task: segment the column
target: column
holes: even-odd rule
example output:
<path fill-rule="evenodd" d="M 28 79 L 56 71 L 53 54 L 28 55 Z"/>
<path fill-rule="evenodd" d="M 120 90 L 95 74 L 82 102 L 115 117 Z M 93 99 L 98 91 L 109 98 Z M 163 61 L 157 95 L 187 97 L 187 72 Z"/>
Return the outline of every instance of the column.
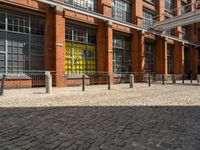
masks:
<path fill-rule="evenodd" d="M 106 60 L 107 66 L 106 64 L 107 68 L 107 72 L 110 74 L 113 74 L 113 36 L 112 23 L 108 23 L 107 25 L 106 34 L 106 48 L 107 62 Z"/>
<path fill-rule="evenodd" d="M 162 21 L 165 20 L 165 16 L 161 14 L 164 14 L 165 12 L 165 0 L 157 0 L 156 3 L 158 7 L 156 7 L 157 9 L 158 15 L 159 15 L 157 19 L 158 21 Z"/>
<path fill-rule="evenodd" d="M 184 44 L 179 42 L 175 42 L 174 53 L 174 73 L 177 74 L 184 74 Z"/>
<path fill-rule="evenodd" d="M 144 72 L 144 33 L 140 31 L 133 30 L 133 32 L 131 44 L 131 49 L 132 47 L 131 54 L 131 64 L 132 72 Z"/>
<path fill-rule="evenodd" d="M 143 9 L 142 0 L 136 0 L 134 1 L 133 2 L 133 3 L 132 7 L 133 5 L 132 11 L 133 9 L 132 15 L 133 13 L 133 18 L 132 16 L 133 20 L 132 18 L 134 24 L 136 24 L 140 26 L 143 26 L 143 17 L 142 19 L 143 15 Z"/>
<path fill-rule="evenodd" d="M 45 70 L 47 71 L 51 71 L 55 70 L 55 62 L 51 60 L 53 60 L 55 55 L 54 46 L 54 42 L 53 38 L 54 36 L 54 32 L 48 32 L 50 31 L 54 31 L 54 8 L 50 7 L 47 11 L 49 12 L 47 13 L 46 14 L 46 18 L 45 22 L 46 20 L 45 27 L 45 49 L 46 47 L 45 52 Z"/>
<path fill-rule="evenodd" d="M 55 79 L 56 83 L 55 81 L 57 87 L 61 87 L 65 85 L 64 83 L 64 79 L 63 75 L 65 74 L 65 20 L 63 10 L 62 8 L 56 7 L 55 10 L 55 18 L 54 22 L 55 28 L 55 68 L 56 74 Z M 49 32 L 51 32 L 50 30 Z"/>
<path fill-rule="evenodd" d="M 112 44 L 112 40 L 112 39 L 110 40 L 110 37 L 112 37 L 112 23 L 110 22 L 111 25 L 108 25 L 108 22 L 106 22 L 102 20 L 100 20 L 97 32 L 97 62 L 97 71 L 100 72 L 108 72 L 109 69 L 111 73 L 111 71 L 109 67 L 108 69 L 108 65 L 110 65 L 110 61 L 108 64 L 108 59 L 109 61 L 110 57 L 110 55 L 109 55 L 108 55 L 108 51 L 110 51 L 113 49 L 107 44 Z M 112 17 L 112 12 L 111 5 L 112 1 L 110 0 L 98 0 L 98 12 L 106 16 Z M 108 43 L 108 37 L 110 41 L 109 41 Z M 109 57 L 109 59 L 106 57 Z"/>
<path fill-rule="evenodd" d="M 176 12 L 175 10 L 175 14 L 177 16 L 181 15 L 181 8 L 180 10 L 181 6 L 181 1 L 179 0 L 175 0 L 174 3 L 175 9 L 177 8 Z M 175 31 L 175 36 L 181 38 L 182 36 L 182 28 L 183 27 L 179 26 L 175 28 L 174 33 Z"/>
<path fill-rule="evenodd" d="M 158 37 L 157 37 L 156 44 L 156 65 L 155 63 L 156 67 L 155 65 L 156 71 L 156 73 L 161 74 L 167 74 L 167 66 L 168 68 L 167 63 L 167 40 L 166 38 Z"/>

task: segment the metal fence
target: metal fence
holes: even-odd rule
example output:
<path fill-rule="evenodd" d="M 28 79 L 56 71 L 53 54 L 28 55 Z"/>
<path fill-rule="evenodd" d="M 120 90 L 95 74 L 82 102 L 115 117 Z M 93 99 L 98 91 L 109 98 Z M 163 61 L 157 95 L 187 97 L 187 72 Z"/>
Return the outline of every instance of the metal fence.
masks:
<path fill-rule="evenodd" d="M 175 74 L 169 75 L 165 75 L 153 73 L 130 72 L 126 73 L 114 74 L 109 74 L 106 72 L 98 72 L 94 74 L 80 74 L 76 75 L 66 74 L 63 72 L 52 72 L 54 71 L 50 72 L 51 78 L 52 80 L 50 85 L 56 86 L 57 84 L 57 80 L 63 79 L 61 81 L 63 86 L 81 86 L 82 91 L 85 91 L 86 87 L 92 85 L 106 85 L 109 90 L 112 89 L 113 84 L 118 84 L 125 83 L 130 84 L 130 87 L 133 87 L 133 84 L 142 83 L 147 84 L 145 85 L 150 86 L 153 84 L 175 84 L 179 83 L 183 84 L 188 83 L 194 83 L 198 84 L 200 79 L 200 76 L 194 77 L 190 74 L 191 78 L 190 80 L 185 80 L 187 79 L 187 75 Z M 6 79 L 3 87 L 2 85 L 3 78 L 3 74 L 0 75 L 0 88 L 1 86 L 0 92 L 2 91 L 2 87 L 6 89 L 17 88 L 24 88 L 45 87 L 46 85 L 46 78 L 45 71 L 27 71 L 23 72 L 16 72 L 4 74 L 6 75 Z M 194 79 L 196 80 L 197 78 L 197 83 Z"/>

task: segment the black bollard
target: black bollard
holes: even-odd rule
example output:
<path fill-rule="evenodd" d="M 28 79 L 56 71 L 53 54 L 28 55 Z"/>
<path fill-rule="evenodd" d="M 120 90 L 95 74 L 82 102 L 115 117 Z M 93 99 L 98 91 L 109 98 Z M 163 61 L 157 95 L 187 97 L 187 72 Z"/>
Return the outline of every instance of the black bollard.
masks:
<path fill-rule="evenodd" d="M 5 83 L 6 79 L 6 75 L 4 74 L 3 73 L 1 86 L 0 92 L 0 96 L 3 96 L 4 92 Z"/>
<path fill-rule="evenodd" d="M 149 87 L 151 86 L 151 77 L 149 73 L 148 77 Z"/>
<path fill-rule="evenodd" d="M 184 85 L 185 81 L 185 77 L 183 73 L 182 78 L 182 82 Z"/>
<path fill-rule="evenodd" d="M 129 77 L 130 84 L 130 88 L 133 88 L 134 79 L 134 75 L 132 73 Z"/>
<path fill-rule="evenodd" d="M 108 73 L 108 90 L 111 90 L 111 86 L 110 75 Z"/>
<path fill-rule="evenodd" d="M 85 75 L 83 75 L 82 80 L 82 91 L 85 91 Z"/>
<path fill-rule="evenodd" d="M 200 75 L 198 73 L 197 78 L 197 83 L 199 83 L 200 81 Z"/>
<path fill-rule="evenodd" d="M 162 75 L 162 85 L 165 85 L 165 77 L 166 76 Z"/>
<path fill-rule="evenodd" d="M 191 73 L 191 81 L 190 81 L 192 84 L 193 80 L 193 75 Z"/>

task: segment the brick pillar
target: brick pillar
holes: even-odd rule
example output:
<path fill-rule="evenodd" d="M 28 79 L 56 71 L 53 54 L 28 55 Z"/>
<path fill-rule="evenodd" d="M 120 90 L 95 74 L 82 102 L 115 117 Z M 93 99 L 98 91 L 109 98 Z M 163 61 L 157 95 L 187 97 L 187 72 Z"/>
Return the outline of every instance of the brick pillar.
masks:
<path fill-rule="evenodd" d="M 177 74 L 183 74 L 184 72 L 184 47 L 183 43 L 177 42 L 175 42 L 174 53 L 174 73 Z"/>
<path fill-rule="evenodd" d="M 155 8 L 157 8 L 158 16 L 157 20 L 159 21 L 163 21 L 165 18 L 165 16 L 161 14 L 164 14 L 165 12 L 165 1 L 163 0 L 157 0 L 156 3 L 158 7 Z"/>
<path fill-rule="evenodd" d="M 132 12 L 133 15 L 132 20 L 134 21 L 131 21 L 135 24 L 140 25 L 138 26 L 143 26 L 143 20 L 142 15 L 143 17 L 143 11 L 142 0 L 134 0 L 133 3 L 133 9 L 132 7 L 133 13 Z"/>
<path fill-rule="evenodd" d="M 63 10 L 62 8 L 56 7 L 55 10 L 55 18 L 54 22 L 55 28 L 55 68 L 56 74 L 55 79 L 56 83 L 55 81 L 57 87 L 61 87 L 65 85 L 63 76 L 65 72 L 65 20 Z M 51 32 L 50 30 L 49 32 Z"/>
<path fill-rule="evenodd" d="M 98 65 L 98 68 L 101 69 L 105 68 L 105 71 L 112 75 L 111 76 L 112 78 L 113 70 L 113 44 L 113 37 L 112 22 L 108 21 L 110 22 L 105 22 L 100 25 L 98 32 L 98 36 L 101 36 L 98 41 L 99 42 L 104 42 L 102 43 L 97 43 L 99 44 L 98 49 L 99 47 L 99 50 L 103 48 L 104 47 L 103 44 L 105 45 L 105 51 L 101 51 L 98 55 L 99 60 L 97 61 L 101 61 L 102 60 L 101 64 Z M 99 7 L 98 9 L 102 15 L 103 14 L 105 16 L 112 17 L 112 7 L 111 9 L 112 0 L 98 0 Z M 103 57 L 104 55 L 105 60 L 101 58 L 99 57 Z M 105 38 L 101 40 L 100 38 Z M 104 60 L 104 62 L 102 61 Z M 105 62 L 105 66 L 104 64 Z M 111 81 L 112 83 L 112 80 Z"/>
<path fill-rule="evenodd" d="M 113 34 L 112 25 L 108 24 L 107 26 L 106 33 L 106 48 L 107 62 L 106 60 L 107 64 L 107 71 L 109 74 L 113 74 L 113 61 L 112 63 L 113 59 Z"/>
<path fill-rule="evenodd" d="M 156 67 L 155 65 L 156 71 L 156 73 L 161 74 L 167 74 L 167 41 L 166 39 L 161 37 L 157 37 L 156 42 L 156 65 L 155 63 Z"/>
<path fill-rule="evenodd" d="M 54 42 L 53 38 L 54 36 L 54 32 L 48 32 L 50 31 L 54 31 L 54 26 L 52 25 L 54 22 L 54 10 L 51 6 L 48 10 L 48 13 L 46 13 L 46 18 L 45 22 L 46 20 L 45 27 L 45 48 L 46 46 L 45 53 L 45 70 L 47 71 L 51 71 L 55 70 L 55 65 L 54 61 L 51 60 L 53 60 L 55 55 L 54 46 Z"/>
<path fill-rule="evenodd" d="M 112 17 L 112 9 L 111 8 L 112 0 L 102 0 L 100 1 L 101 5 L 102 8 L 98 8 L 103 12 L 101 13 L 106 16 Z"/>
<path fill-rule="evenodd" d="M 132 72 L 143 72 L 144 70 L 144 33 L 143 33 L 140 31 L 133 30 L 133 34 L 131 44 L 131 68 Z"/>
<path fill-rule="evenodd" d="M 97 61 L 98 59 L 97 66 L 97 71 L 100 72 L 112 72 L 112 71 L 109 66 L 112 66 L 108 60 L 112 59 L 108 53 L 112 53 L 112 48 L 110 44 L 112 44 L 112 25 L 108 25 L 109 23 L 102 20 L 98 22 L 100 23 L 99 24 L 97 32 Z M 98 12 L 103 15 L 111 17 L 112 16 L 112 12 L 111 5 L 112 1 L 110 0 L 98 0 Z M 111 21 L 110 24 L 112 24 Z"/>
<path fill-rule="evenodd" d="M 106 58 L 105 54 L 106 55 L 105 51 L 106 39 L 106 27 L 104 22 L 103 21 L 99 24 L 97 32 L 97 72 L 106 72 L 107 68 L 106 70 Z"/>
<path fill-rule="evenodd" d="M 179 0 L 175 0 L 174 3 L 174 5 L 177 10 L 176 9 L 175 14 L 176 16 L 181 15 L 181 8 L 180 10 L 181 6 L 181 1 Z M 175 35 L 177 37 L 181 38 L 182 36 L 182 28 L 183 27 L 179 26 L 174 29 Z"/>
<path fill-rule="evenodd" d="M 145 58 L 144 51 L 145 45 L 145 41 L 144 34 L 146 34 L 142 31 L 140 31 L 139 34 L 139 44 L 138 42 L 139 46 L 138 44 L 139 54 L 139 72 L 144 72 Z"/>

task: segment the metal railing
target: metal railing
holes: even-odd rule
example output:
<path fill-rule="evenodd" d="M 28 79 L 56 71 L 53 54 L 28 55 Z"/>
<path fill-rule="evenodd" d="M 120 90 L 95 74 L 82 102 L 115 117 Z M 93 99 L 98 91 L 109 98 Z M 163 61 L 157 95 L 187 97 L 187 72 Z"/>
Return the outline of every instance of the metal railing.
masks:
<path fill-rule="evenodd" d="M 57 86 L 58 82 L 62 82 L 62 86 L 81 86 L 80 90 L 85 91 L 87 88 L 87 86 L 102 85 L 106 86 L 103 88 L 110 90 L 115 86 L 115 85 L 124 83 L 127 84 L 126 87 L 133 88 L 135 84 L 139 83 L 146 84 L 146 86 L 150 86 L 153 84 L 163 84 L 161 85 L 170 84 L 175 84 L 179 83 L 184 84 L 190 83 L 191 84 L 199 84 L 200 80 L 200 75 L 197 75 L 197 78 L 192 77 L 192 74 L 190 80 L 186 80 L 186 75 L 177 74 L 165 75 L 153 73 L 133 72 L 122 73 L 116 74 L 110 74 L 106 72 L 97 72 L 93 74 L 77 74 L 79 75 L 66 74 L 63 72 L 57 72 L 51 71 L 53 72 L 41 71 L 26 71 L 24 72 L 18 72 L 8 73 L 4 75 L 0 75 L 0 95 L 4 95 L 3 94 L 4 87 L 5 89 L 18 88 L 29 88 L 42 87 L 46 87 L 46 93 L 52 93 L 52 88 L 53 86 Z M 194 81 L 197 80 L 197 82 Z"/>

